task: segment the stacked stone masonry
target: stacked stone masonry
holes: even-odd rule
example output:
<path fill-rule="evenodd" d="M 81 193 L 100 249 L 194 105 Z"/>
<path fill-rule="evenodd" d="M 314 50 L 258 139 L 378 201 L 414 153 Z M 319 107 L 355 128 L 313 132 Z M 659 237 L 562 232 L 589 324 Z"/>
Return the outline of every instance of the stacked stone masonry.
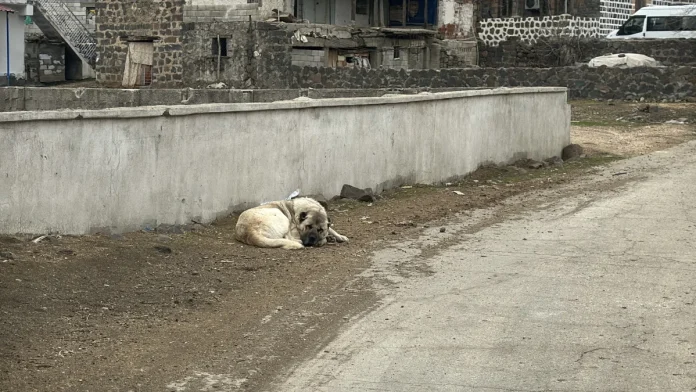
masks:
<path fill-rule="evenodd" d="M 154 49 L 152 72 L 152 85 L 165 86 L 180 86 L 183 78 L 181 33 L 182 29 L 184 0 L 168 0 L 164 1 L 136 0 L 127 3 L 119 0 L 104 0 L 96 3 L 97 19 L 96 37 L 100 51 L 100 58 L 96 67 L 98 81 L 106 85 L 120 85 L 123 73 L 129 40 L 138 41 L 152 41 Z"/>
<path fill-rule="evenodd" d="M 569 87 L 569 97 L 576 99 L 638 99 L 643 98 L 652 100 L 671 99 L 684 99 L 688 97 L 696 97 L 696 67 L 664 67 L 623 69 L 602 67 L 598 68 L 578 67 L 538 68 L 496 68 L 423 70 L 357 69 L 306 68 L 292 67 L 292 78 L 288 87 L 293 88 L 436 88 L 450 87 L 473 88 L 563 86 Z"/>
<path fill-rule="evenodd" d="M 327 62 L 324 49 L 307 49 L 293 48 L 291 53 L 292 59 L 292 65 L 301 66 L 310 66 L 319 67 L 326 66 Z"/>
<path fill-rule="evenodd" d="M 26 42 L 25 51 L 25 66 L 27 70 L 27 81 L 31 83 L 47 83 L 64 81 L 66 64 L 65 49 L 64 44 L 47 42 L 41 39 L 36 39 Z"/>
<path fill-rule="evenodd" d="M 553 39 L 542 40 L 533 45 L 527 44 L 518 40 L 512 40 L 504 42 L 497 46 L 488 46 L 480 41 L 480 67 L 546 67 L 569 66 L 578 63 L 586 63 L 594 57 L 610 54 L 627 53 L 638 53 L 654 58 L 664 65 L 696 65 L 696 43 L 692 40 L 685 39 L 663 40 L 657 45 L 653 40 L 616 40 L 594 39 Z"/>
<path fill-rule="evenodd" d="M 531 44 L 542 38 L 557 37 L 579 37 L 588 38 L 599 37 L 600 33 L 599 18 L 587 18 L 568 15 L 559 15 L 557 16 L 546 16 L 542 18 L 500 18 L 484 19 L 478 23 L 478 37 L 486 46 L 496 46 L 505 41 L 512 38 Z"/>
<path fill-rule="evenodd" d="M 242 3 L 244 4 L 226 5 L 186 5 L 183 10 L 183 17 L 184 22 L 206 22 L 223 21 L 240 22 L 252 20 L 256 21 L 262 18 L 263 14 L 258 3 Z"/>

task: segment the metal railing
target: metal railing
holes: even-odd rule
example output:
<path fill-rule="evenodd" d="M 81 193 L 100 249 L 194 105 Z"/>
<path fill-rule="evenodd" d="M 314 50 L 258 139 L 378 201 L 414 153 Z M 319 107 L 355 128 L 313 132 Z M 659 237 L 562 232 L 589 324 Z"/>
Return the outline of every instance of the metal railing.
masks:
<path fill-rule="evenodd" d="M 63 1 L 59 0 L 34 0 L 33 3 L 39 10 L 56 31 L 81 59 L 89 64 L 94 68 L 96 64 L 97 55 L 95 38 Z"/>

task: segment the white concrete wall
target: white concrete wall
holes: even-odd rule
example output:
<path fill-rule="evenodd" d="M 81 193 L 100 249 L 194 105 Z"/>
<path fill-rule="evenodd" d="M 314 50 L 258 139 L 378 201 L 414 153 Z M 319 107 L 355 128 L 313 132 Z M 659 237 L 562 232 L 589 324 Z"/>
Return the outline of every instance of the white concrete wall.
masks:
<path fill-rule="evenodd" d="M 24 28 L 24 22 L 25 16 L 21 16 L 19 12 L 9 13 L 10 57 L 10 73 L 15 75 L 15 77 L 21 79 L 25 78 L 24 51 L 25 53 Z M 7 72 L 7 35 L 6 31 L 7 27 L 7 12 L 0 12 L 0 72 L 4 77 Z"/>
<path fill-rule="evenodd" d="M 320 193 L 330 197 L 339 193 L 343 183 L 379 190 L 405 183 L 435 183 L 472 172 L 482 163 L 501 163 L 524 157 L 540 159 L 559 154 L 569 142 L 570 111 L 565 88 L 519 88 L 366 98 L 355 98 L 248 104 L 218 104 L 191 106 L 124 108 L 89 111 L 16 112 L 0 114 L 0 233 L 37 233 L 56 232 L 78 234 L 98 230 L 122 231 L 161 224 L 187 224 L 194 218 L 207 222 L 234 209 L 285 197 L 299 187 L 304 194 Z"/>

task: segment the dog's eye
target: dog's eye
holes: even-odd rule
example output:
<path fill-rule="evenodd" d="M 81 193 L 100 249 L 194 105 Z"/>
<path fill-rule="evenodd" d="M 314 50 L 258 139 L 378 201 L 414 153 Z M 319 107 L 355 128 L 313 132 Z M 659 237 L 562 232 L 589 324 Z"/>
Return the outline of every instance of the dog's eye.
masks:
<path fill-rule="evenodd" d="M 312 225 L 308 225 L 307 228 L 307 229 L 311 230 L 312 229 Z"/>

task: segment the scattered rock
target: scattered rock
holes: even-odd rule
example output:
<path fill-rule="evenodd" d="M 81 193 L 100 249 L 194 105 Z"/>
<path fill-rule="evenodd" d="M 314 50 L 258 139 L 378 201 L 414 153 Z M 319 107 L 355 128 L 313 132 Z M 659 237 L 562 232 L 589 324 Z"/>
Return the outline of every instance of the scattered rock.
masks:
<path fill-rule="evenodd" d="M 543 167 L 544 167 L 544 163 L 539 161 L 530 160 L 529 165 L 528 163 L 528 168 L 533 169 L 539 169 Z"/>
<path fill-rule="evenodd" d="M 201 231 L 205 229 L 205 226 L 202 224 L 198 223 L 194 223 L 191 227 L 191 230 L 194 231 Z"/>
<path fill-rule="evenodd" d="M 415 226 L 415 223 L 413 221 L 409 220 L 410 221 L 404 221 L 396 223 L 396 226 Z"/>
<path fill-rule="evenodd" d="M 165 254 L 170 254 L 172 253 L 172 249 L 166 246 L 156 245 L 158 246 L 154 246 L 154 250 L 155 249 L 159 252 Z"/>
<path fill-rule="evenodd" d="M 184 234 L 184 230 L 182 226 L 178 225 L 170 225 L 162 224 L 157 227 L 156 231 L 159 233 L 178 234 Z"/>
<path fill-rule="evenodd" d="M 446 232 L 446 228 L 445 227 L 441 227 L 443 228 L 440 228 L 440 233 L 442 233 Z"/>
<path fill-rule="evenodd" d="M 562 166 L 563 164 L 563 159 L 557 156 L 555 156 L 545 160 L 546 163 L 551 166 Z"/>
<path fill-rule="evenodd" d="M 376 199 L 372 193 L 371 189 L 362 189 L 346 184 L 344 184 L 341 191 L 341 198 L 346 198 L 366 202 L 374 202 Z"/>
<path fill-rule="evenodd" d="M 8 251 L 0 251 L 0 259 L 13 260 L 14 260 L 15 257 L 13 253 Z"/>
<path fill-rule="evenodd" d="M 13 236 L 0 236 L 0 243 L 11 244 L 21 243 L 23 242 L 20 238 Z"/>
<path fill-rule="evenodd" d="M 563 148 L 561 157 L 563 161 L 567 161 L 571 159 L 580 157 L 584 152 L 584 151 L 583 147 L 578 144 L 571 144 Z"/>
<path fill-rule="evenodd" d="M 639 111 L 649 113 L 655 113 L 659 112 L 659 106 L 654 104 L 652 105 L 648 104 L 638 108 Z"/>

